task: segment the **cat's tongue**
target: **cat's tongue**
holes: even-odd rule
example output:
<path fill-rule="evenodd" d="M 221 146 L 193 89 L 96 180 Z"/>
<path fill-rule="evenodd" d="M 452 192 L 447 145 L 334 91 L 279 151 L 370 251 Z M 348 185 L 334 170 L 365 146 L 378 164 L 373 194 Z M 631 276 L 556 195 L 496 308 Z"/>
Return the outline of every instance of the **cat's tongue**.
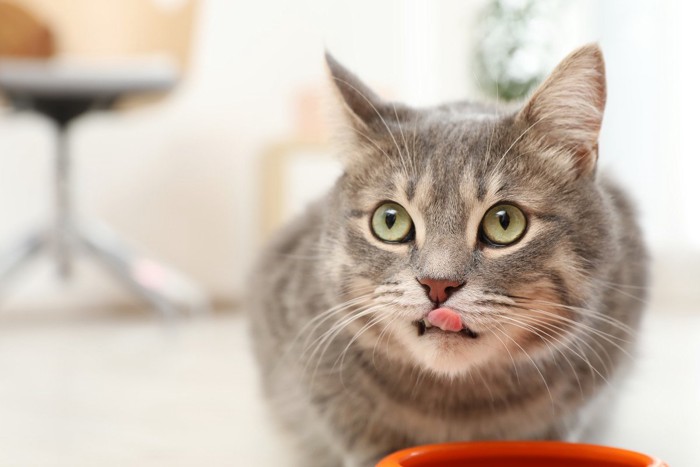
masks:
<path fill-rule="evenodd" d="M 427 319 L 430 323 L 430 324 L 439 328 L 444 331 L 458 332 L 463 329 L 463 325 L 460 316 L 453 310 L 449 308 L 438 308 L 433 310 L 428 314 Z"/>

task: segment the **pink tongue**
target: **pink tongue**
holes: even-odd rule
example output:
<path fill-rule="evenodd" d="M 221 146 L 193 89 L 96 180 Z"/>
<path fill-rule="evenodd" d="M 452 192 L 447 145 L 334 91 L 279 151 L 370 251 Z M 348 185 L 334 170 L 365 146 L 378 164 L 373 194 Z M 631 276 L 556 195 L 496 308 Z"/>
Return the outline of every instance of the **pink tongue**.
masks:
<path fill-rule="evenodd" d="M 447 308 L 438 308 L 433 310 L 428 314 L 427 319 L 432 325 L 438 327 L 442 330 L 456 332 L 461 331 L 463 327 L 460 316 L 454 310 Z"/>

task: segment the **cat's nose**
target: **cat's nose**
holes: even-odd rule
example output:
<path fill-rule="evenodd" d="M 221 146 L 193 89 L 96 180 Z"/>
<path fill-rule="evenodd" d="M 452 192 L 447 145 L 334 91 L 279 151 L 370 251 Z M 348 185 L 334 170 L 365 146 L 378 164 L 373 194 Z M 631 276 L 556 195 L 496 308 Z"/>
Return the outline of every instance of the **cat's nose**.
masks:
<path fill-rule="evenodd" d="M 438 304 L 446 301 L 453 292 L 464 285 L 464 282 L 460 282 L 447 280 L 441 280 L 429 278 L 417 278 L 418 282 L 422 285 L 431 301 L 432 301 Z"/>

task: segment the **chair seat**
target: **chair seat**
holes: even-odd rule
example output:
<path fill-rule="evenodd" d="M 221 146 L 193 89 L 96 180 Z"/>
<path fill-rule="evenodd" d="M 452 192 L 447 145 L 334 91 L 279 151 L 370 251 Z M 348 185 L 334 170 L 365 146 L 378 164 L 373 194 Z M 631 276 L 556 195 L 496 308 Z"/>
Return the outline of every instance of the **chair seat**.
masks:
<path fill-rule="evenodd" d="M 133 59 L 121 59 L 112 61 L 100 60 L 54 59 L 0 59 L 0 90 L 9 95 L 24 95 L 34 97 L 70 98 L 96 98 L 122 96 L 128 94 L 162 92 L 172 89 L 178 81 L 179 73 L 173 62 L 163 57 L 149 57 Z"/>

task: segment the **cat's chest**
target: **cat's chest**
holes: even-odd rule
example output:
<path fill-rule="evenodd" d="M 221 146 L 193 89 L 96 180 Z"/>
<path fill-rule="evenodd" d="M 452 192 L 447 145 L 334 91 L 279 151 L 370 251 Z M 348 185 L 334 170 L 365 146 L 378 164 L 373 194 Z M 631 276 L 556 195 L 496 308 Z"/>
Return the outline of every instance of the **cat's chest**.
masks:
<path fill-rule="evenodd" d="M 384 394 L 380 397 L 374 396 L 374 419 L 376 423 L 411 440 L 415 444 L 435 443 L 449 441 L 511 438 L 539 438 L 550 429 L 553 421 L 558 418 L 553 408 L 551 400 L 546 393 L 532 397 L 520 397 L 516 394 L 507 399 L 493 400 L 488 397 L 474 396 L 464 396 L 475 389 L 466 384 L 441 391 L 433 387 L 422 388 L 427 394 L 420 394 L 420 387 L 411 399 L 397 399 L 396 393 Z"/>
<path fill-rule="evenodd" d="M 550 429 L 552 421 L 551 411 L 543 408 L 519 406 L 488 408 L 461 407 L 456 406 L 444 411 L 417 410 L 413 407 L 404 407 L 386 413 L 381 421 L 396 431 L 402 433 L 416 444 L 436 443 L 440 442 L 510 438 L 537 438 Z"/>

